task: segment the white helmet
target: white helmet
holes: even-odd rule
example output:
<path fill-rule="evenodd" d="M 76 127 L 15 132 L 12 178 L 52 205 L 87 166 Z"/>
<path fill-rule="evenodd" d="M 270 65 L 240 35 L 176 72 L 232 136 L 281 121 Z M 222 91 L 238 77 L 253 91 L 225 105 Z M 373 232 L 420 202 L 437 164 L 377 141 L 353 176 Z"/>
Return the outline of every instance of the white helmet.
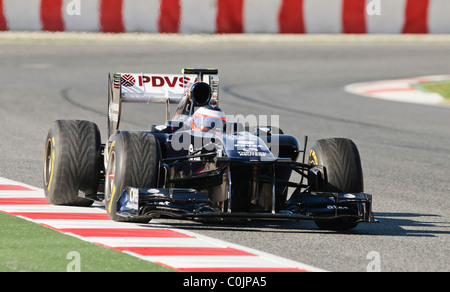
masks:
<path fill-rule="evenodd" d="M 207 105 L 208 106 L 201 107 L 194 112 L 191 122 L 191 129 L 195 131 L 207 132 L 214 129 L 215 130 L 222 131 L 224 125 L 226 121 L 226 115 L 222 112 L 220 108 Z"/>

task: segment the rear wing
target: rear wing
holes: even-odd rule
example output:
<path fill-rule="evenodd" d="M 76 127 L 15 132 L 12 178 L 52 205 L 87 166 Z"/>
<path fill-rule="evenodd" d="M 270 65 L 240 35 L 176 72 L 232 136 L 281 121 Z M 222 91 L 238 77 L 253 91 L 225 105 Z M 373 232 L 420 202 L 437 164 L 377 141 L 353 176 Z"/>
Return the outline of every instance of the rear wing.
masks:
<path fill-rule="evenodd" d="M 192 84 L 198 81 L 202 81 L 207 83 L 212 87 L 211 103 L 218 105 L 218 93 L 219 81 L 217 69 L 192 69 L 188 68 L 182 70 L 182 74 L 159 74 L 137 73 L 117 73 L 109 74 L 108 79 L 108 138 L 119 128 L 122 102 L 148 103 L 161 103 L 166 104 L 167 119 L 169 119 L 170 111 L 169 104 L 179 103 Z"/>

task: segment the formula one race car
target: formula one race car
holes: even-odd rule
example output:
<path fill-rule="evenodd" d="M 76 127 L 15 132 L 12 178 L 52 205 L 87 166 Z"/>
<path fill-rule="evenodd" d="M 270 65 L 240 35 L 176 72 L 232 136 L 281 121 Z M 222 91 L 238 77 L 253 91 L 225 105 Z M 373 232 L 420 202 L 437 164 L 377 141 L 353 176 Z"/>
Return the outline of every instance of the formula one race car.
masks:
<path fill-rule="evenodd" d="M 167 217 L 182 219 L 224 220 L 228 218 L 249 220 L 254 219 L 303 219 L 312 220 L 322 229 L 341 230 L 353 228 L 360 222 L 375 222 L 371 209 L 372 196 L 363 192 L 363 176 L 359 154 L 356 146 L 351 140 L 340 138 L 318 140 L 307 153 L 306 147 L 308 138 L 304 138 L 302 147 L 295 137 L 285 134 L 277 127 L 252 121 L 248 118 L 233 120 L 219 109 L 219 81 L 217 69 L 184 69 L 180 75 L 110 73 L 108 81 L 108 137 L 106 143 L 102 144 L 98 127 L 93 122 L 77 120 L 57 120 L 50 129 L 46 141 L 44 163 L 44 182 L 46 198 L 51 204 L 89 206 L 95 201 L 103 201 L 109 217 L 116 221 L 148 223 L 152 218 Z M 166 104 L 167 121 L 161 125 L 154 125 L 149 131 L 134 131 L 118 130 L 122 105 L 127 102 L 158 103 Z M 174 116 L 170 119 L 170 106 L 173 102 L 178 104 Z M 297 181 L 291 181 L 294 176 L 298 177 Z"/>

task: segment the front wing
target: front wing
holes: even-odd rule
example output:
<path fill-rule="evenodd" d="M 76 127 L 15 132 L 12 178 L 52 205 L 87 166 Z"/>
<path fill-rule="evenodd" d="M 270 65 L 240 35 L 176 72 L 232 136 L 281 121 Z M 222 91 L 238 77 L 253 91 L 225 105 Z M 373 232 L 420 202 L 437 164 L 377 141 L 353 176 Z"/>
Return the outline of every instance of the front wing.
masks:
<path fill-rule="evenodd" d="M 294 193 L 286 203 L 285 209 L 275 212 L 229 212 L 220 208 L 204 194 L 194 189 L 164 188 L 140 188 L 126 187 L 119 198 L 117 206 L 117 214 L 124 217 L 143 218 L 152 219 L 162 217 L 169 217 L 181 219 L 220 218 L 265 219 L 323 220 L 329 220 L 341 218 L 348 218 L 360 222 L 376 222 L 372 212 L 372 196 L 365 193 Z"/>

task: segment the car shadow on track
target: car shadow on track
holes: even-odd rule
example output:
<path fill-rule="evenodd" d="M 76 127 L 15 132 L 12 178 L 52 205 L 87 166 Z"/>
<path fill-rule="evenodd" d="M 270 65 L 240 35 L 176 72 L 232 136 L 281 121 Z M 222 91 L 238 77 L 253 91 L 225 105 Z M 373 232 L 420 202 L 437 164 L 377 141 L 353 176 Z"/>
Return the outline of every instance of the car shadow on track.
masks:
<path fill-rule="evenodd" d="M 394 212 L 381 212 L 375 213 L 375 217 L 380 220 L 380 224 L 371 224 L 370 229 L 366 232 L 369 234 L 376 235 L 393 236 L 416 237 L 436 237 L 440 235 L 446 235 L 450 234 L 450 223 L 447 218 L 440 215 L 434 214 L 408 213 Z"/>
<path fill-rule="evenodd" d="M 206 222 L 186 220 L 158 219 L 150 222 L 149 226 L 154 223 L 166 225 L 172 228 L 176 228 L 198 232 L 204 231 L 215 232 L 231 232 L 235 231 L 239 232 L 278 233 L 304 233 L 333 234 L 331 233 L 376 236 L 435 237 L 444 234 L 450 234 L 450 222 L 444 221 L 441 215 L 413 213 L 387 212 L 379 212 L 374 215 L 380 221 L 377 223 L 362 223 L 352 230 L 342 231 L 336 231 L 320 230 L 313 221 L 308 221 L 264 220 L 260 220 L 232 222 Z"/>

